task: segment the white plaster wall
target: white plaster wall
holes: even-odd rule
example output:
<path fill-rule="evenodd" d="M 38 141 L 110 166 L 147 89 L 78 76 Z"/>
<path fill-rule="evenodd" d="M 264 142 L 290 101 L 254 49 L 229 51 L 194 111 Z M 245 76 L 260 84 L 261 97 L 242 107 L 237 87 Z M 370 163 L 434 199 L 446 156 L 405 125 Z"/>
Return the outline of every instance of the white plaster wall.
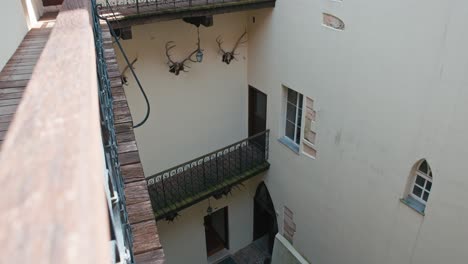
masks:
<path fill-rule="evenodd" d="M 246 27 L 246 13 L 214 16 L 214 27 L 200 27 L 201 43 L 204 50 L 204 63 L 189 63 L 190 67 L 189 72 L 176 76 L 169 72 L 165 50 L 165 42 L 174 40 L 177 47 L 171 51 L 175 60 L 180 60 L 196 49 L 197 35 L 196 27 L 180 20 L 137 26 L 133 27 L 133 39 L 123 41 L 123 45 L 131 61 L 137 56 L 136 71 L 151 103 L 151 114 L 148 122 L 135 131 L 145 175 L 151 175 L 223 147 L 247 137 L 247 44 L 238 48 L 239 60 L 227 65 L 221 62 L 221 56 L 217 54 L 216 36 L 222 35 L 225 41 L 226 49 L 231 49 L 237 37 L 241 35 Z M 146 111 L 146 106 L 142 96 L 129 72 L 129 86 L 125 88 L 135 125 L 141 121 Z M 123 60 L 119 52 L 117 52 L 121 70 L 123 67 Z"/>
<path fill-rule="evenodd" d="M 195 26 L 179 21 L 171 21 L 133 27 L 133 39 L 123 41 L 123 45 L 131 61 L 138 56 L 135 67 L 151 103 L 151 114 L 147 123 L 135 130 L 136 138 L 146 176 L 156 173 L 228 145 L 247 137 L 248 86 L 247 81 L 247 43 L 239 47 L 239 60 L 227 65 L 221 62 L 221 56 L 217 54 L 218 48 L 215 40 L 218 35 L 223 35 L 226 49 L 232 49 L 234 43 L 247 27 L 247 18 L 245 12 L 215 16 L 213 28 L 200 27 L 202 46 L 204 50 L 204 61 L 200 64 L 192 63 L 188 73 L 181 73 L 178 77 L 169 72 L 164 46 L 167 41 L 175 41 L 177 47 L 171 52 L 176 60 L 188 55 L 196 46 L 197 37 Z M 173 223 L 159 220 L 158 225 L 161 242 L 164 248 L 168 263 L 206 263 L 206 248 L 203 222 L 209 202 L 205 200 L 180 212 L 181 216 Z M 263 176 L 258 176 L 248 182 L 242 190 L 235 190 L 232 196 L 219 200 L 211 199 L 211 203 L 214 208 L 228 207 L 229 218 L 230 250 L 234 252 L 247 245 L 252 241 L 253 231 L 253 199 L 257 185 Z M 146 106 L 133 78 L 129 75 L 129 86 L 125 87 L 129 105 L 135 124 L 144 117 Z M 125 68 L 121 54 L 117 51 L 120 69 Z"/>
<path fill-rule="evenodd" d="M 32 28 L 43 13 L 42 0 L 6 0 L 2 2 L 2 7 L 0 10 L 0 24 L 5 25 L 5 29 L 2 34 L 2 40 L 0 44 L 0 71 L 4 67 L 7 62 L 14 53 L 29 29 Z"/>
<path fill-rule="evenodd" d="M 34 26 L 40 18 L 44 12 L 44 9 L 42 0 L 21 0 L 22 6 L 23 4 L 24 15 L 29 28 L 34 27 Z"/>
<path fill-rule="evenodd" d="M 293 210 L 297 229 L 294 239 L 294 247 L 312 263 L 325 264 L 353 263 L 365 264 L 446 263 L 457 264 L 465 263 L 468 258 L 468 191 L 467 163 L 468 151 L 467 125 L 468 101 L 468 32 L 467 28 L 468 3 L 464 1 L 409 1 L 397 0 L 384 2 L 364 0 L 338 2 L 319 0 L 278 0 L 274 10 L 262 10 L 249 13 L 257 19 L 254 25 L 249 17 L 249 55 L 248 76 L 249 84 L 268 94 L 268 127 L 272 129 L 270 137 L 270 167 L 266 180 L 277 210 L 281 212 L 284 204 Z M 276 140 L 280 133 L 282 83 L 314 99 L 317 111 L 317 140 L 318 156 L 316 160 L 295 154 Z M 422 158 L 427 158 L 434 172 L 434 185 L 424 217 L 400 202 L 411 167 Z M 321 12 L 328 12 L 342 18 L 347 28 L 341 33 L 321 25 Z"/>
<path fill-rule="evenodd" d="M 26 33 L 28 29 L 24 15 L 21 2 L 16 0 L 6 0 L 2 2 L 2 8 L 0 8 L 0 24 L 9 26 L 3 30 L 2 36 L 2 40 L 0 46 L 0 68 L 1 70 L 14 52 Z"/>
<path fill-rule="evenodd" d="M 272 258 L 272 264 L 309 264 L 296 250 L 290 242 L 284 237 L 279 233 L 275 237 L 274 246 L 272 255 L 271 260 Z"/>
<path fill-rule="evenodd" d="M 160 239 L 165 252 L 166 258 L 168 264 L 178 264 L 195 263 L 200 264 L 207 263 L 206 247 L 204 225 L 203 226 L 204 218 L 207 214 L 206 211 L 209 205 L 207 199 L 180 212 L 180 217 L 173 223 L 162 220 L 157 222 Z M 228 206 L 229 244 L 229 251 L 233 253 L 246 246 L 253 241 L 253 201 L 256 189 L 263 177 L 259 175 L 245 182 L 243 188 L 234 190 L 231 196 L 221 198 L 220 200 L 210 199 L 211 206 L 216 210 Z"/>

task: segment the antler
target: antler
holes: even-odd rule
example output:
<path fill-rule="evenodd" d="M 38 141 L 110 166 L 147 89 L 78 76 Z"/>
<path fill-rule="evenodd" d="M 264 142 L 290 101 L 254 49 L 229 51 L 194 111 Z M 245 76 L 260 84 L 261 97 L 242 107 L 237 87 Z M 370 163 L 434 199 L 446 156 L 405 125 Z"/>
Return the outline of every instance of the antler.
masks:
<path fill-rule="evenodd" d="M 192 58 L 198 51 L 200 49 L 198 48 L 192 52 L 183 60 L 179 62 L 174 61 L 171 59 L 170 50 L 177 46 L 172 42 L 174 41 L 170 41 L 166 43 L 166 55 L 168 59 L 169 71 L 175 74 L 175 75 L 179 75 L 180 72 L 188 72 L 184 69 L 186 68 L 190 68 L 189 66 L 185 64 L 187 61 L 196 62 L 198 62 Z"/>
<path fill-rule="evenodd" d="M 216 39 L 216 41 L 219 47 L 219 51 L 223 53 L 221 54 L 225 54 L 226 52 L 222 47 L 223 40 L 222 40 L 221 36 L 218 36 Z"/>
<path fill-rule="evenodd" d="M 130 63 L 130 67 L 132 67 L 132 69 L 136 69 L 132 66 L 137 62 L 138 58 L 139 57 L 137 57 Z M 125 75 L 126 71 L 129 69 L 129 65 L 127 64 L 124 69 L 122 73 L 122 75 Z"/>
<path fill-rule="evenodd" d="M 225 64 L 230 64 L 232 60 L 237 60 L 236 56 L 240 54 L 235 53 L 237 49 L 240 44 L 247 42 L 247 40 L 243 41 L 242 40 L 245 36 L 247 33 L 247 31 L 243 31 L 245 32 L 239 37 L 234 46 L 232 50 L 233 51 L 225 52 L 227 51 L 223 50 L 222 45 L 223 42 L 220 36 L 216 39 L 216 41 L 218 44 L 219 48 L 219 52 L 222 53 L 222 62 L 227 63 Z"/>
<path fill-rule="evenodd" d="M 196 63 L 199 61 L 192 59 L 192 55 L 193 57 L 198 51 L 202 51 L 202 49 L 200 47 L 200 41 L 199 28 L 197 28 L 198 34 L 197 48 L 191 53 L 190 52 L 189 56 L 184 59 L 184 60 L 180 63 L 186 67 L 190 68 L 189 66 L 185 65 L 185 62 L 189 60 L 190 61 Z"/>
<path fill-rule="evenodd" d="M 128 63 L 125 67 L 121 75 L 122 83 L 126 85 L 128 85 L 127 76 L 126 77 L 126 72 L 129 68 L 130 67 L 133 69 L 135 69 L 134 66 L 135 63 L 137 62 L 138 58 L 137 56 L 130 64 L 130 65 L 129 67 Z"/>
<path fill-rule="evenodd" d="M 193 62 L 197 62 L 197 61 L 192 59 L 193 56 L 197 53 L 198 49 L 194 50 L 191 54 L 190 52 L 189 56 L 184 59 L 184 60 L 180 63 L 185 64 L 185 62 L 189 60 L 189 61 Z M 184 66 L 188 67 L 187 65 Z"/>
<path fill-rule="evenodd" d="M 234 54 L 240 43 L 241 44 L 246 43 L 246 41 L 242 41 L 241 43 L 241 41 L 247 33 L 247 31 L 244 31 L 244 32 L 237 41 L 231 53 L 233 53 Z"/>
<path fill-rule="evenodd" d="M 171 43 L 175 43 L 172 41 L 170 41 L 166 43 L 166 55 L 168 59 L 168 60 L 171 64 L 175 64 L 178 62 L 174 62 L 171 58 L 171 56 L 169 53 L 170 50 L 176 47 L 176 45 Z M 195 62 L 197 61 L 192 59 L 193 55 L 195 55 L 198 50 L 198 48 L 191 53 L 185 59 L 178 63 L 182 64 L 189 60 L 193 62 Z"/>
<path fill-rule="evenodd" d="M 168 41 L 165 46 L 166 51 L 166 55 L 168 60 L 171 64 L 175 64 L 175 62 L 171 59 L 171 55 L 169 53 L 170 50 L 176 47 L 176 46 L 173 41 Z"/>

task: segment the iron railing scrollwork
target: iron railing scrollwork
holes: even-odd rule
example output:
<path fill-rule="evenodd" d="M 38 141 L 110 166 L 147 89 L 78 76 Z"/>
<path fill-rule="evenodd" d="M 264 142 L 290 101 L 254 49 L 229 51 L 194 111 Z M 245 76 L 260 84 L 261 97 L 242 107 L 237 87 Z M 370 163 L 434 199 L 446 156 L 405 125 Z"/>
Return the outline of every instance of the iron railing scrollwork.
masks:
<path fill-rule="evenodd" d="M 168 219 L 172 219 L 178 211 L 208 197 L 213 196 L 217 198 L 230 192 L 232 187 L 268 168 L 269 129 L 253 136 L 200 157 L 159 173 L 147 178 L 148 189 L 157 220 L 164 218 Z"/>
<path fill-rule="evenodd" d="M 100 21 L 97 12 L 95 0 L 90 0 L 93 7 L 93 25 L 95 42 L 97 73 L 98 77 L 101 125 L 104 152 L 106 163 L 106 170 L 105 174 L 106 182 L 106 190 L 109 208 L 109 213 L 111 228 L 111 243 L 114 263 L 134 263 L 134 259 L 132 251 L 133 240 L 131 229 L 129 224 L 124 192 L 124 184 L 120 168 L 114 123 L 113 106 L 113 100 L 111 92 L 111 88 L 110 79 L 108 75 L 107 65 L 104 52 L 103 40 Z"/>

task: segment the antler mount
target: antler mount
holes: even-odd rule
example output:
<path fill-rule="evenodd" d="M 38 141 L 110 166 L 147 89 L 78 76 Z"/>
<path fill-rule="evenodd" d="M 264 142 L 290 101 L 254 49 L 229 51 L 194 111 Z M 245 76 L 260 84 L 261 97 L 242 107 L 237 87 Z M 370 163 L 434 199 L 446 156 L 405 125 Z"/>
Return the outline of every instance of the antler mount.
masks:
<path fill-rule="evenodd" d="M 223 41 L 221 37 L 222 36 L 218 36 L 216 40 L 217 43 L 219 48 L 219 53 L 223 54 L 222 55 L 222 62 L 227 63 L 225 64 L 230 64 L 232 60 L 237 60 L 236 56 L 240 54 L 235 53 L 237 49 L 240 44 L 246 43 L 246 40 L 242 41 L 242 40 L 245 36 L 247 33 L 245 30 L 244 32 L 237 40 L 235 45 L 231 51 L 225 51 L 222 47 Z"/>
<path fill-rule="evenodd" d="M 176 46 L 173 41 L 168 41 L 165 46 L 166 52 L 166 56 L 168 60 L 169 72 L 173 73 L 177 76 L 179 75 L 181 71 L 183 72 L 187 72 L 186 68 L 191 68 L 185 63 L 190 62 L 196 62 L 198 61 L 192 59 L 193 56 L 197 53 L 198 49 L 195 50 L 188 55 L 184 60 L 180 61 L 174 61 L 171 57 L 170 50 L 171 50 L 176 47 Z"/>

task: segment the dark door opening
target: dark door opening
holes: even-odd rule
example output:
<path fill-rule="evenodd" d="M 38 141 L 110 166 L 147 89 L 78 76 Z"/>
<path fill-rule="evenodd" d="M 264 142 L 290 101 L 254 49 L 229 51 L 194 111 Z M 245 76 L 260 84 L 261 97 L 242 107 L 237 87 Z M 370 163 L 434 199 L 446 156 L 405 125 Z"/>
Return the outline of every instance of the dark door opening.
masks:
<path fill-rule="evenodd" d="M 255 88 L 249 85 L 249 104 L 248 129 L 248 133 L 249 137 L 253 136 L 266 130 L 267 112 L 267 95 L 261 92 Z M 266 145 L 266 139 L 264 135 L 251 140 L 250 143 L 256 146 L 259 150 L 264 150 Z"/>
<path fill-rule="evenodd" d="M 264 247 L 267 252 L 271 255 L 273 251 L 273 247 L 275 236 L 278 232 L 278 228 L 276 214 L 273 203 L 267 188 L 264 182 L 261 182 L 257 188 L 256 193 L 254 199 L 254 232 L 253 236 L 254 242 L 260 247 Z"/>
<path fill-rule="evenodd" d="M 249 85 L 249 107 L 248 112 L 249 110 L 248 123 L 248 133 L 249 137 L 264 131 L 266 130 L 267 106 L 267 95 L 261 92 L 255 88 Z"/>
<path fill-rule="evenodd" d="M 43 0 L 43 6 L 47 6 L 60 5 L 63 3 L 63 0 Z"/>
<path fill-rule="evenodd" d="M 216 211 L 211 214 L 204 217 L 205 234 L 206 240 L 207 255 L 208 257 L 224 249 L 229 249 L 229 245 L 228 243 L 229 239 L 228 235 L 228 211 L 227 206 L 221 209 Z"/>

